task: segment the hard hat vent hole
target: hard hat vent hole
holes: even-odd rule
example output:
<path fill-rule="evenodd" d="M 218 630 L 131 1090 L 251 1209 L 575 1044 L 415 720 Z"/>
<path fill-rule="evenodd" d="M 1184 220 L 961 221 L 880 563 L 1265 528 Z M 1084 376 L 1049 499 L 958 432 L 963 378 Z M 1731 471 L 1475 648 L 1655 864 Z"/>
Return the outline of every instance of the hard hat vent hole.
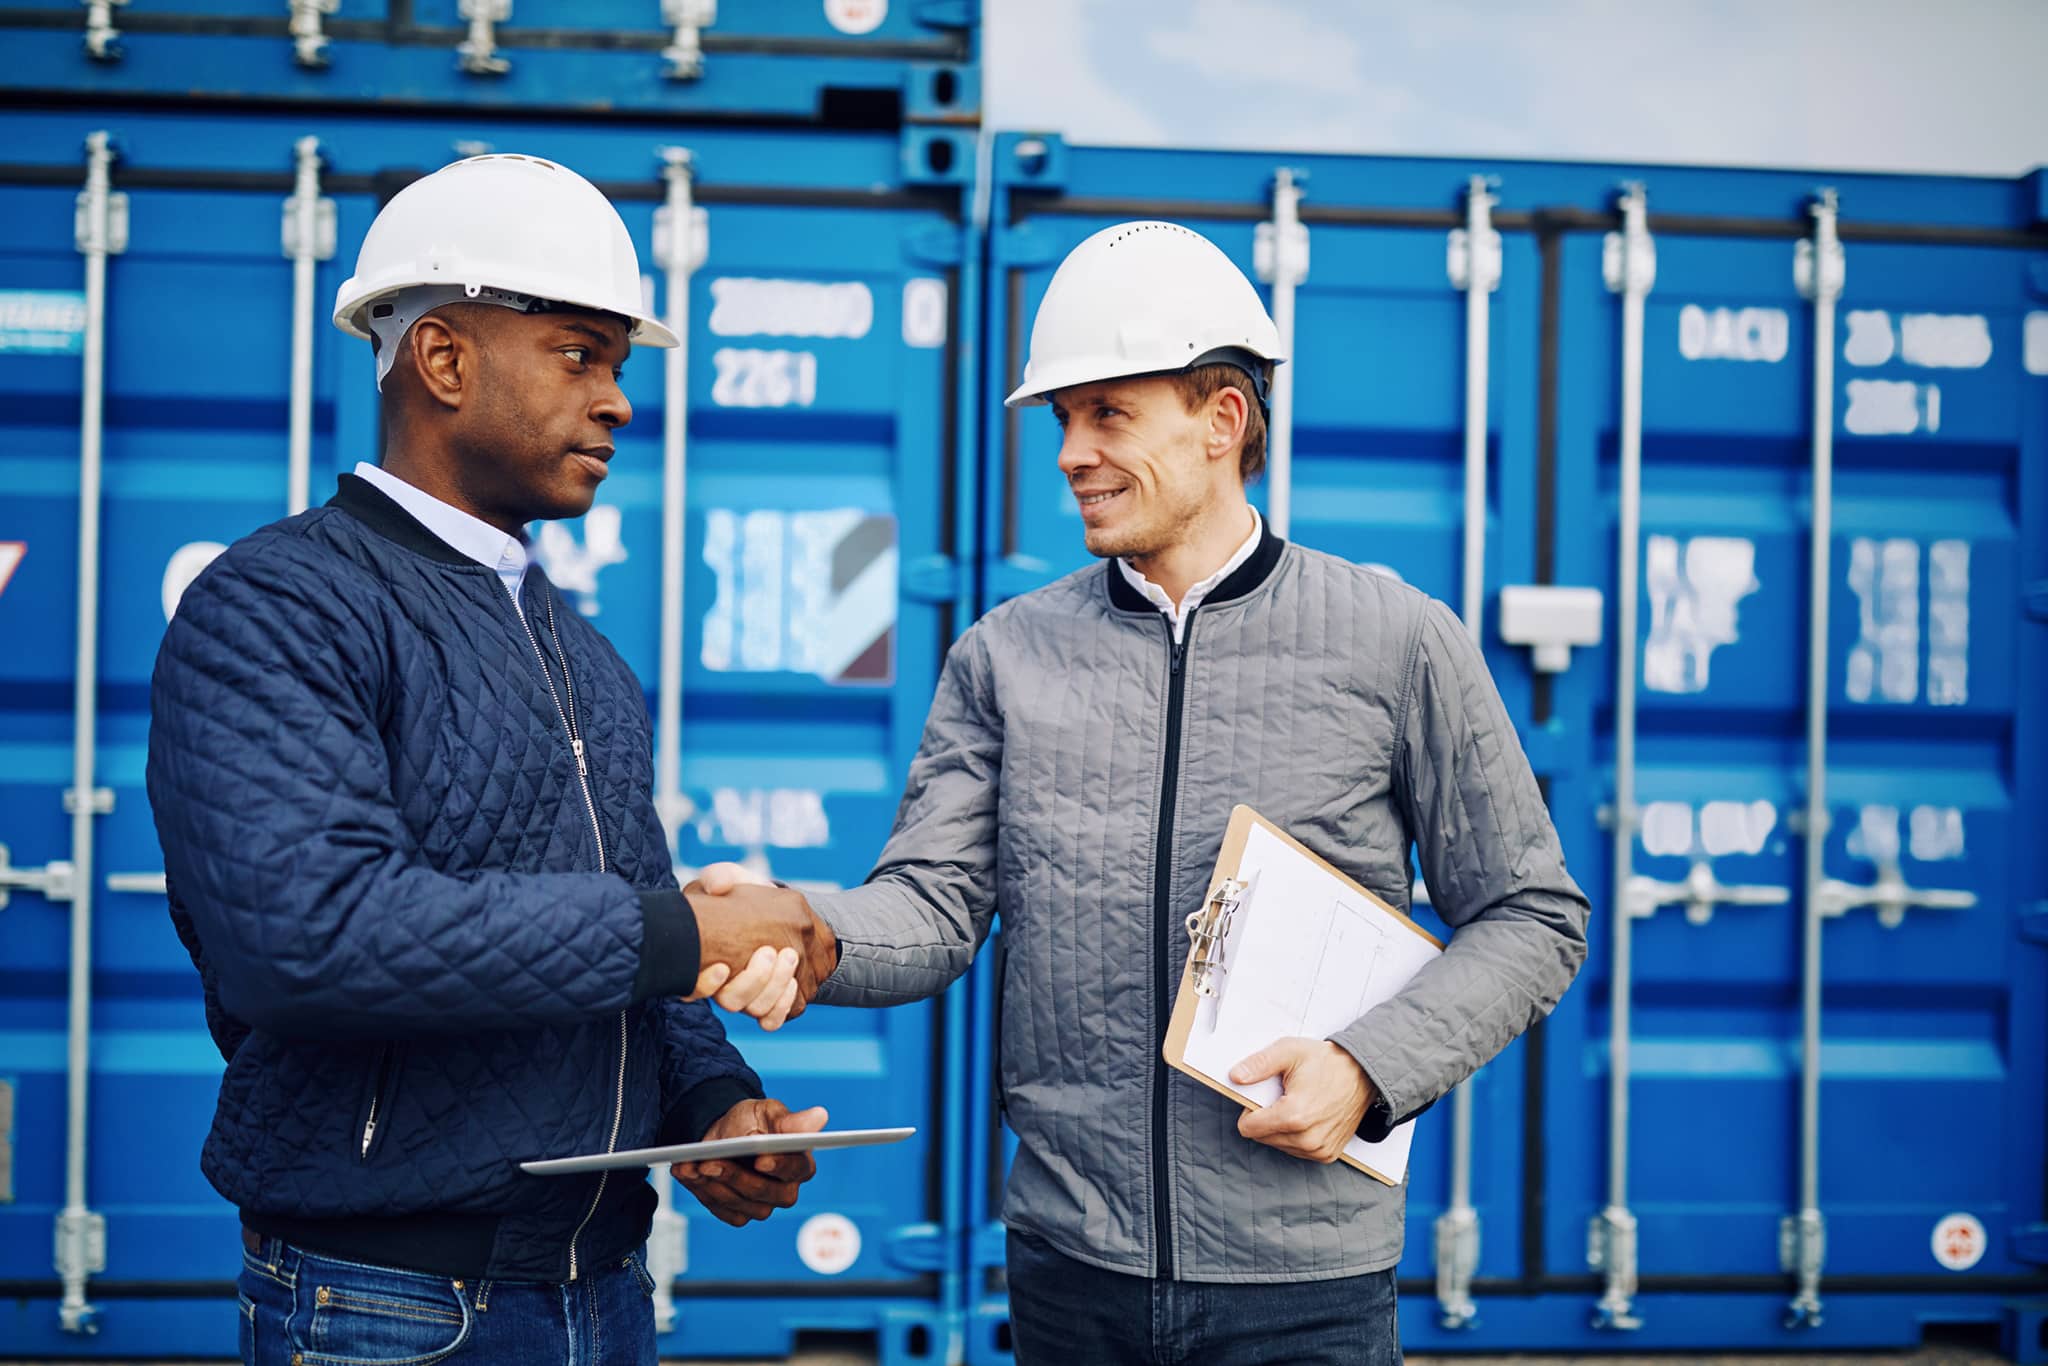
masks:
<path fill-rule="evenodd" d="M 933 173 L 945 174 L 952 168 L 955 158 L 954 146 L 949 140 L 942 138 L 934 138 L 926 144 L 925 157 L 928 166 Z"/>

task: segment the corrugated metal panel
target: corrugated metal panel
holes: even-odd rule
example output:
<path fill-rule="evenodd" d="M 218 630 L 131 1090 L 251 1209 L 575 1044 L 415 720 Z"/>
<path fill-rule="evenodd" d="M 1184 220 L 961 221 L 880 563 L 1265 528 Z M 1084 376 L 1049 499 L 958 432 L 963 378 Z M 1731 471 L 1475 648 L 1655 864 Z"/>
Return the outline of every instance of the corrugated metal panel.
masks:
<path fill-rule="evenodd" d="M 19 868 L 67 857 L 79 466 L 79 361 L 67 341 L 81 271 L 71 232 L 85 133 L 111 125 L 124 153 L 114 183 L 127 194 L 128 248 L 110 262 L 98 769 L 114 808 L 96 822 L 99 875 L 153 874 L 161 866 L 142 782 L 149 671 L 170 603 L 212 548 L 284 514 L 292 281 L 278 231 L 297 138 L 319 138 L 339 250 L 317 270 L 313 499 L 378 442 L 369 350 L 333 333 L 323 315 L 383 194 L 471 139 L 563 159 L 615 194 L 650 272 L 663 143 L 688 144 L 708 222 L 708 254 L 692 285 L 683 788 L 695 811 L 682 825 L 681 862 L 752 856 L 797 883 L 857 881 L 884 837 L 951 627 L 962 529 L 952 513 L 960 219 L 956 193 L 902 189 L 899 136 L 701 129 L 668 139 L 592 128 L 135 114 L 110 122 L 79 115 L 11 116 L 0 193 L 0 290 L 56 296 L 9 313 L 0 366 L 7 438 L 0 459 L 0 549 L 20 546 L 0 600 L 0 834 Z M 66 906 L 19 892 L 0 923 L 0 1058 L 17 1087 L 13 1203 L 0 1206 L 0 1282 L 25 1297 L 0 1316 L 0 1341 L 38 1352 L 206 1354 L 232 1338 L 233 1212 L 206 1187 L 196 1165 L 220 1070 L 199 1014 L 197 983 L 155 891 L 101 889 L 96 910 L 90 1200 L 109 1220 L 98 1338 L 58 1334 L 48 1250 L 63 1174 Z M 824 1161 L 799 1210 L 747 1231 L 690 1219 L 677 1350 L 716 1355 L 782 1353 L 802 1328 L 870 1331 L 889 1360 L 922 1359 L 935 1337 L 942 1159 L 938 1007 L 881 1012 L 817 1011 L 780 1036 L 732 1026 L 775 1095 L 830 1107 L 838 1124 L 919 1123 L 914 1142 Z M 662 557 L 662 359 L 657 351 L 629 362 L 625 389 L 637 411 L 592 515 L 541 531 L 540 557 L 656 693 Z M 843 1215 L 860 1237 L 850 1265 L 813 1268 L 799 1253 L 797 1230 L 817 1214 Z"/>
<path fill-rule="evenodd" d="M 1450 1106 L 1423 1119 L 1410 1180 L 1403 1337 L 1417 1349 L 1810 1348 L 1912 1343 L 1928 1321 L 2028 1323 L 2017 1297 L 2044 1288 L 2023 1229 L 2041 1226 L 2044 1011 L 2040 855 L 2010 833 L 2040 809 L 2042 644 L 2020 597 L 2046 560 L 2048 407 L 2025 341 L 2048 257 L 2025 182 L 1838 177 L 1849 264 L 1834 385 L 1838 443 L 1833 583 L 1830 878 L 1869 885 L 1892 853 L 1907 884 L 1974 894 L 1967 909 L 1910 909 L 1896 929 L 1857 909 L 1825 925 L 1819 1204 L 1828 1221 L 1824 1323 L 1788 1330 L 1781 1319 L 1795 1282 L 1780 1268 L 1780 1220 L 1798 1209 L 1801 844 L 1789 818 L 1802 803 L 1812 315 L 1792 276 L 1816 180 L 1805 175 L 1069 148 L 1055 139 L 1003 135 L 995 148 L 983 600 L 1025 591 L 1085 561 L 1048 418 L 1000 410 L 1051 269 L 1088 231 L 1124 218 L 1164 216 L 1200 226 L 1250 273 L 1280 167 L 1302 181 L 1311 266 L 1297 296 L 1294 538 L 1391 569 L 1435 595 L 1458 603 L 1464 316 L 1445 258 L 1472 176 L 1496 177 L 1505 262 L 1491 318 L 1484 647 L 1597 912 L 1593 961 L 1552 1021 L 1475 1077 L 1472 1190 L 1481 1228 L 1475 1322 L 1443 1326 L 1432 1226 L 1448 1195 Z M 1587 1225 L 1605 1203 L 1612 889 L 1603 809 L 1613 804 L 1614 650 L 1576 649 L 1565 673 L 1543 676 L 1499 636 L 1499 588 L 1526 582 L 1599 587 L 1614 640 L 1619 305 L 1601 273 L 1618 188 L 1647 179 L 1658 276 L 1648 302 L 1639 638 L 1639 875 L 1679 883 L 1702 854 L 1721 883 L 1789 889 L 1782 905 L 1726 905 L 1695 925 L 1674 905 L 1637 922 L 1631 1174 L 1641 1223 L 1639 1331 L 1588 1327 L 1603 1281 L 1588 1268 Z M 998 966 L 977 966 L 977 1095 L 991 1094 Z M 990 1288 L 969 1335 L 975 1360 L 1002 1360 L 1002 1295 Z M 985 1126 L 974 1216 L 987 1221 L 1008 1145 Z M 985 1223 L 974 1257 L 997 1287 L 1001 1227 Z"/>

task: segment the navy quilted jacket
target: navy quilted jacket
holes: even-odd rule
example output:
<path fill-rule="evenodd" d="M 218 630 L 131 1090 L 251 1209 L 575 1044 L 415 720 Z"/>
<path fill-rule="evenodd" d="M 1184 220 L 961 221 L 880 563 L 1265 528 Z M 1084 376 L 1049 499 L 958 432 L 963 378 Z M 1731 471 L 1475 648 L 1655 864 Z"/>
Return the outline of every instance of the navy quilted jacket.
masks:
<path fill-rule="evenodd" d="M 172 917 L 203 979 L 208 1023 L 227 1064 L 202 1169 L 252 1228 L 324 1251 L 455 1275 L 562 1280 L 644 1242 L 654 1194 L 638 1177 L 526 1177 L 519 1160 L 695 1138 L 734 1102 L 762 1091 L 707 1006 L 679 1001 L 697 974 L 697 935 L 651 801 L 650 729 L 641 685 L 609 644 L 531 568 L 516 611 L 496 572 L 459 555 L 368 483 L 347 475 L 331 504 L 262 529 L 226 550 L 186 593 L 165 635 L 153 681 L 148 788 L 166 861 Z M 570 726 L 583 743 L 586 791 Z"/>

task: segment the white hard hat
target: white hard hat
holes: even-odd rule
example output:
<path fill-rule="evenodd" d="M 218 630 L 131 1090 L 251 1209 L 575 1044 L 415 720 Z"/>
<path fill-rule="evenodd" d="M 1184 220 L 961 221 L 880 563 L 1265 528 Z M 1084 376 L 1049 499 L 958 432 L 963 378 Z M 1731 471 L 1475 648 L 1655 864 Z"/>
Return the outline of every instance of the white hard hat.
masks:
<path fill-rule="evenodd" d="M 1050 393 L 1073 385 L 1137 375 L 1177 371 L 1197 363 L 1227 362 L 1251 373 L 1263 397 L 1264 363 L 1285 361 L 1277 331 L 1256 290 L 1234 263 L 1207 238 L 1181 225 L 1160 221 L 1132 221 L 1102 230 L 1079 244 L 1056 270 L 1035 318 L 1022 384 L 1005 400 L 1009 407 L 1045 404 Z"/>
<path fill-rule="evenodd" d="M 677 346 L 678 338 L 647 309 L 634 242 L 615 208 L 593 184 L 567 168 L 539 157 L 491 153 L 454 162 L 400 190 L 380 211 L 365 236 L 353 274 L 337 291 L 332 322 L 348 335 L 366 339 L 396 323 L 398 335 L 428 307 L 459 298 L 523 309 L 555 303 L 616 314 L 630 321 L 630 341 L 661 348 Z M 380 384 L 397 339 L 388 335 L 380 345 Z"/>

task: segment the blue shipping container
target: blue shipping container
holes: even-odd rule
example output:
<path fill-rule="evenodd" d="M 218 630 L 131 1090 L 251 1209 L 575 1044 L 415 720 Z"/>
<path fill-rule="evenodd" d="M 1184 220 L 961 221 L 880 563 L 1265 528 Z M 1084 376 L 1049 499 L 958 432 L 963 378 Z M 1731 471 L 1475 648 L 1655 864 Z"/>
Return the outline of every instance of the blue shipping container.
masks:
<path fill-rule="evenodd" d="M 0 1078 L 10 1104 L 11 1150 L 0 1148 L 0 1352 L 213 1355 L 233 1336 L 234 1212 L 205 1186 L 196 1164 L 221 1069 L 200 1015 L 197 979 L 165 916 L 153 826 L 141 787 L 150 665 L 176 595 L 221 545 L 287 512 L 294 266 L 279 247 L 299 139 L 316 138 L 330 240 L 315 267 L 309 406 L 311 497 L 378 447 L 370 350 L 329 329 L 323 317 L 382 196 L 472 141 L 554 157 L 598 180 L 622 206 L 657 300 L 666 300 L 665 146 L 689 148 L 705 255 L 691 277 L 681 797 L 679 863 L 748 856 L 797 884 L 857 881 L 885 835 L 960 600 L 953 566 L 974 529 L 953 511 L 963 228 L 957 189 L 906 183 L 900 134 L 728 128 L 629 132 L 568 124 L 131 113 L 11 115 L 0 184 L 0 628 L 16 646 L 0 664 L 0 834 L 13 870 L 40 880 L 0 920 Z M 942 1072 L 965 1061 L 941 1048 L 936 1004 L 883 1013 L 818 1010 L 783 1035 L 731 1026 L 776 1096 L 829 1106 L 838 1124 L 918 1123 L 916 1140 L 824 1161 L 800 1208 L 747 1231 L 692 1217 L 672 1244 L 682 1331 L 664 1342 L 694 1355 L 783 1354 L 801 1332 L 860 1332 L 890 1360 L 927 1360 L 940 1349 L 951 1171 Z M 44 874 L 70 858 L 73 665 L 79 582 L 82 265 L 72 234 L 89 132 L 112 128 L 125 241 L 108 262 L 104 471 L 95 838 L 88 1201 L 107 1221 L 94 1339 L 60 1332 L 50 1235 L 65 1195 L 66 976 L 71 905 Z M 629 363 L 625 388 L 637 412 L 592 514 L 539 532 L 538 550 L 551 575 L 615 642 L 658 701 L 663 535 L 664 398 L 662 352 Z"/>
<path fill-rule="evenodd" d="M 1267 286 L 1286 266 L 1276 184 L 1303 190 L 1295 312 L 1291 536 L 1391 572 L 1456 605 L 1467 592 L 1464 555 L 1476 553 L 1482 643 L 1596 913 L 1592 961 L 1553 1018 L 1470 1081 L 1469 1220 L 1456 1213 L 1452 1103 L 1422 1119 L 1408 1190 L 1403 1339 L 1418 1350 L 1836 1349 L 1914 1344 L 1928 1322 L 1990 1325 L 2014 1353 L 2041 1360 L 2048 995 L 2042 910 L 2048 863 L 2018 831 L 2042 810 L 2044 659 L 2038 586 L 2048 561 L 2048 253 L 2038 176 L 2022 182 L 1835 176 L 1846 267 L 1825 390 L 1834 469 L 1825 492 L 1825 849 L 1811 898 L 1803 875 L 1815 331 L 1813 178 L 1783 174 L 1101 149 L 1004 133 L 993 158 L 982 578 L 986 606 L 1085 562 L 1049 416 L 1000 408 L 1052 270 L 1082 237 L 1120 219 L 1162 217 L 1198 226 Z M 990 1167 L 969 1198 L 985 1295 L 968 1340 L 974 1360 L 1007 1360 L 1000 1226 L 991 1217 L 1009 1149 L 983 1105 L 976 1146 Z M 1535 667 L 1526 639 L 1529 586 L 1597 589 L 1601 606 L 1562 669 Z M 1623 493 L 1624 276 L 1631 259 L 1647 292 L 1641 344 L 1639 501 Z M 1622 504 L 1634 507 L 1633 719 L 1617 703 Z M 976 1095 L 992 1094 L 1000 956 L 976 965 Z M 1803 970 L 1815 962 L 1820 1039 L 1814 1124 L 1802 1125 Z M 1633 746 L 1627 886 L 1613 886 L 1618 736 L 1625 720 Z M 1615 198 L 1629 180 L 1648 183 L 1648 249 L 1629 257 Z M 1484 478 L 1465 511 L 1468 379 L 1478 375 Z M 1823 1309 L 1787 1326 L 1804 1250 L 1819 1265 Z M 1822 1224 L 1801 1242 L 1802 1142 L 1811 1134 Z M 1477 373 L 1466 363 L 1474 274 L 1491 287 Z M 1632 975 L 1617 988 L 1616 934 L 1629 925 Z M 1803 949 L 1807 903 L 1817 906 L 1821 956 Z M 1632 1062 L 1615 1111 L 1614 1061 Z M 1270 508 L 1277 474 L 1253 495 Z"/>

